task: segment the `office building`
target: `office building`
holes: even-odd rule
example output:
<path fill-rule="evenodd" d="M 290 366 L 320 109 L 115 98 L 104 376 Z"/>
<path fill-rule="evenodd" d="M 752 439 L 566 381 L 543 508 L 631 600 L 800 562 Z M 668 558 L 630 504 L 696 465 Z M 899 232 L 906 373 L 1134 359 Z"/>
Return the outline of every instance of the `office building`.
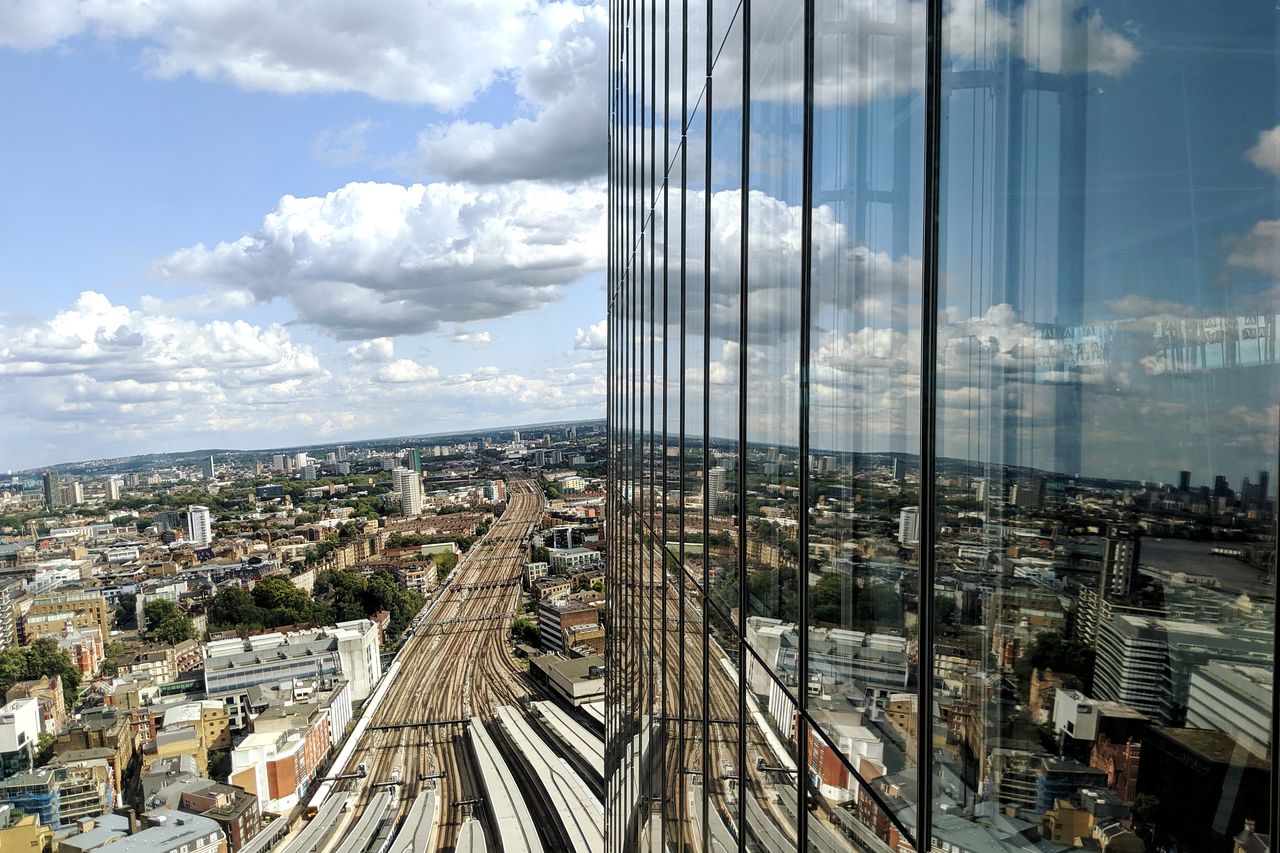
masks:
<path fill-rule="evenodd" d="M 1074 801 L 1101 777 L 1070 763 L 1046 763 L 1038 732 L 1048 708 L 1030 701 L 1029 654 L 1067 688 L 1131 706 L 1171 734 L 1164 778 L 1128 772 L 1137 751 L 1127 740 L 1094 743 L 1109 784 L 1136 794 L 1135 777 L 1215 793 L 1199 828 L 1162 811 L 1169 849 L 1227 849 L 1247 817 L 1265 834 L 1280 824 L 1269 769 L 1280 757 L 1270 742 L 1265 762 L 1214 724 L 1236 683 L 1209 666 L 1273 667 L 1276 617 L 1270 501 L 1233 493 L 1227 481 L 1274 467 L 1280 387 L 1280 270 L 1271 244 L 1280 218 L 1276 25 L 1274 9 L 1160 4 L 875 2 L 610 3 L 607 279 L 606 850 L 896 851 L 1034 849 L 1037 809 Z M 1240 707 L 1239 735 L 1257 722 L 1257 708 Z"/>
<path fill-rule="evenodd" d="M 294 470 L 300 470 L 309 464 L 309 458 L 307 452 L 298 452 L 294 455 L 293 462 Z"/>
<path fill-rule="evenodd" d="M 201 472 L 203 477 L 208 480 L 215 479 L 215 465 L 214 458 L 211 454 L 210 456 L 201 460 Z"/>
<path fill-rule="evenodd" d="M 1100 592 L 1103 597 L 1118 601 L 1125 601 L 1135 589 L 1137 584 L 1140 549 L 1140 542 L 1131 529 L 1120 525 L 1109 529 L 1106 537 L 1100 575 Z"/>
<path fill-rule="evenodd" d="M 279 472 L 283 472 L 285 469 L 286 458 L 284 454 L 273 454 L 272 459 L 272 470 Z"/>
<path fill-rule="evenodd" d="M 369 620 L 355 620 L 324 628 L 286 633 L 274 632 L 250 637 L 211 641 L 204 645 L 204 669 L 205 691 L 210 696 L 231 694 L 258 685 L 293 679 L 329 675 L 340 675 L 350 683 L 353 702 L 364 701 L 381 675 L 380 644 L 378 626 Z"/>
<path fill-rule="evenodd" d="M 43 484 L 44 506 L 47 510 L 63 505 L 60 477 L 56 472 L 48 471 L 43 473 Z"/>
<path fill-rule="evenodd" d="M 421 514 L 423 507 L 423 495 L 421 475 L 410 469 L 399 467 L 392 470 L 392 482 L 394 490 L 399 493 L 401 514 L 405 516 L 413 516 Z"/>
<path fill-rule="evenodd" d="M 187 511 L 187 540 L 198 547 L 210 544 L 213 539 L 211 515 L 208 507 L 197 505 L 189 505 Z"/>

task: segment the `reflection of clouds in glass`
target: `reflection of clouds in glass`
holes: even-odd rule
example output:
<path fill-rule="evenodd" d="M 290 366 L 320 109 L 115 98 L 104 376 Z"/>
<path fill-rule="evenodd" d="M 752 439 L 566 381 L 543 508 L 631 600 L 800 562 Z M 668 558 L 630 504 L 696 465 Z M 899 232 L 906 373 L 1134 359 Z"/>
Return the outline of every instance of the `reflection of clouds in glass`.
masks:
<path fill-rule="evenodd" d="M 1280 175 L 1280 125 L 1259 134 L 1257 142 L 1245 154 L 1247 160 L 1254 165 L 1273 174 Z"/>

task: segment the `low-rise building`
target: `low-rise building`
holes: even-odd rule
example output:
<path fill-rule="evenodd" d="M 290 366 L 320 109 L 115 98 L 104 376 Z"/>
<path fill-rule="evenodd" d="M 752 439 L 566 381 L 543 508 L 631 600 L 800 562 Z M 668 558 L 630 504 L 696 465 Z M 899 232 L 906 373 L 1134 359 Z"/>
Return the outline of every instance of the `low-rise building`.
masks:
<path fill-rule="evenodd" d="M 591 656 L 573 659 L 566 659 L 554 654 L 546 654 L 531 661 L 545 679 L 549 687 L 574 706 L 603 700 L 605 663 L 603 656 Z"/>
<path fill-rule="evenodd" d="M 295 677 L 311 678 L 328 675 L 338 675 L 350 682 L 352 700 L 358 702 L 366 699 L 381 676 L 380 642 L 378 626 L 369 619 L 340 622 L 336 626 L 284 633 L 277 632 L 241 639 L 216 640 L 205 644 L 205 689 L 208 696 L 226 696 L 256 685 L 287 681 Z"/>
<path fill-rule="evenodd" d="M 601 552 L 586 548 L 578 547 L 571 548 L 554 548 L 548 549 L 548 561 L 553 572 L 564 574 L 570 574 L 596 568 L 601 568 L 603 564 L 603 556 Z"/>
<path fill-rule="evenodd" d="M 268 708 L 254 722 L 254 731 L 238 743 L 231 754 L 231 772 L 228 782 L 256 795 L 264 812 L 286 814 L 297 805 L 329 754 L 333 744 L 331 728 L 332 719 L 328 710 L 312 702 L 289 706 Z"/>
<path fill-rule="evenodd" d="M 137 833 L 96 848 L 101 853 L 228 853 L 227 839 L 219 824 L 211 818 L 172 809 L 161 808 L 153 810 L 146 815 L 148 826 Z"/>
<path fill-rule="evenodd" d="M 219 825 L 226 837 L 230 853 L 235 853 L 255 837 L 263 825 L 257 797 L 241 788 L 216 782 L 209 782 L 201 787 L 191 786 L 181 794 L 181 810 L 211 819 Z"/>

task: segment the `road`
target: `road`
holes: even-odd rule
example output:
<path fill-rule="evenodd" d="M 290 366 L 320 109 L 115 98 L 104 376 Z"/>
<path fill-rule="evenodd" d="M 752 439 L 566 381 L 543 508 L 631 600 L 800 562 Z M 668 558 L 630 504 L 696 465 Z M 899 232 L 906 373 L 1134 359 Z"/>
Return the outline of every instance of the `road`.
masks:
<path fill-rule="evenodd" d="M 536 482 L 508 474 L 507 508 L 485 536 L 476 542 L 460 564 L 451 583 L 439 593 L 429 618 L 417 627 L 402 654 L 402 666 L 345 767 L 333 771 L 354 774 L 361 763 L 367 767 L 366 778 L 339 781 L 336 788 L 357 797 L 351 813 L 361 815 L 374 795 L 393 782 L 401 815 L 421 790 L 435 784 L 440 800 L 441 825 L 435 837 L 437 850 L 453 850 L 464 820 L 472 816 L 485 820 L 483 797 L 470 756 L 462 721 L 476 715 L 488 723 L 499 705 L 521 706 L 522 698 L 540 693 L 508 650 L 509 624 L 520 608 L 522 570 L 526 558 L 525 543 L 543 513 L 544 497 Z"/>

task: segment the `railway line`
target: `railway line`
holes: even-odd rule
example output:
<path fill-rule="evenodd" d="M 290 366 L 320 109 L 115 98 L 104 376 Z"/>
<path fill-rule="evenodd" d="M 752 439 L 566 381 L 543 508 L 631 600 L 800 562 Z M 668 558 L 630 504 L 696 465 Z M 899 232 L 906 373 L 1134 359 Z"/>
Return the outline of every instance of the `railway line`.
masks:
<path fill-rule="evenodd" d="M 394 824 L 397 832 L 417 832 L 414 850 L 483 849 L 484 839 L 493 837 L 495 810 L 506 811 L 510 804 L 490 803 L 467 733 L 473 718 L 488 726 L 501 705 L 524 709 L 529 698 L 539 698 L 537 688 L 509 651 L 508 636 L 511 619 L 519 612 L 522 592 L 520 581 L 529 537 L 542 515 L 545 500 L 536 482 L 508 473 L 508 507 L 483 538 L 475 543 L 427 611 L 414 623 L 385 696 L 369 718 L 343 765 L 332 772 L 347 777 L 332 783 L 333 796 L 345 797 L 350 803 L 317 853 L 343 853 L 369 847 L 351 838 L 369 830 L 368 814 L 385 809 L 384 823 Z M 533 825 L 554 823 L 559 818 L 541 798 L 526 795 L 526 807 Z M 434 830 L 423 828 L 421 811 L 430 801 Z M 390 836 L 392 845 L 401 843 L 399 834 Z M 421 796 L 431 791 L 433 801 Z"/>

